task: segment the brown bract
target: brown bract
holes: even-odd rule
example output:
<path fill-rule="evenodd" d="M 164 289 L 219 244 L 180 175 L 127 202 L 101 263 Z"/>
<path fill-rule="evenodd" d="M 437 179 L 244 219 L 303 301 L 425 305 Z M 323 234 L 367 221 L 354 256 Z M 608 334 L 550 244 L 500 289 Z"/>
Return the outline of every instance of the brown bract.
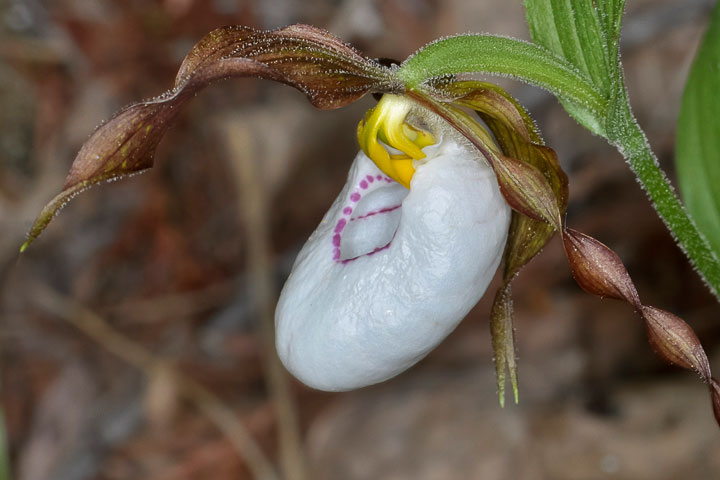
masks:
<path fill-rule="evenodd" d="M 695 332 L 680 318 L 668 312 L 649 306 L 641 306 L 641 313 L 646 322 L 649 343 L 658 355 L 669 363 L 688 369 L 696 371 L 706 382 L 710 383 L 710 366 L 706 355 Z"/>
<path fill-rule="evenodd" d="M 158 98 L 129 106 L 95 131 L 76 156 L 61 192 L 45 206 L 35 221 L 22 248 L 23 251 L 47 226 L 54 216 L 71 198 L 94 184 L 137 173 L 152 167 L 154 154 L 158 144 L 188 99 L 205 87 L 216 81 L 236 77 L 254 77 L 268 79 L 287 84 L 303 92 L 314 106 L 321 109 L 339 108 L 357 100 L 370 91 L 388 92 L 402 90 L 389 69 L 364 56 L 326 31 L 307 25 L 293 25 L 273 31 L 261 31 L 246 27 L 234 26 L 220 28 L 211 32 L 192 48 L 180 68 L 173 88 Z"/>
<path fill-rule="evenodd" d="M 657 355 L 668 363 L 697 372 L 709 387 L 715 415 L 720 425 L 720 393 L 717 381 L 712 378 L 709 362 L 698 337 L 689 325 L 676 315 L 658 308 L 642 304 L 636 289 L 625 267 L 619 257 L 605 245 L 593 238 L 566 227 L 563 231 L 563 243 L 574 278 L 583 289 L 592 294 L 625 301 L 634 307 L 645 322 L 649 343 Z"/>
<path fill-rule="evenodd" d="M 627 301 L 639 311 L 641 307 L 637 292 L 620 258 L 605 245 L 593 238 L 580 232 L 568 228 L 563 231 L 563 243 L 573 275 L 577 283 L 587 292 L 602 297 L 607 297 Z"/>

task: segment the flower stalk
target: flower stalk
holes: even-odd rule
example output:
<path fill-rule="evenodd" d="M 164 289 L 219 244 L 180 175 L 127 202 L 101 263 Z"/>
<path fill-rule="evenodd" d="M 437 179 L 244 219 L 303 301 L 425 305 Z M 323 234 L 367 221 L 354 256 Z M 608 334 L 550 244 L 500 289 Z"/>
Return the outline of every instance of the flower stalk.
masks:
<path fill-rule="evenodd" d="M 678 245 L 688 257 L 707 286 L 716 297 L 720 299 L 720 259 L 696 224 L 681 201 L 666 175 L 661 169 L 644 133 L 633 116 L 629 106 L 620 109 L 608 124 L 614 125 L 611 140 L 613 144 L 625 158 L 628 164 L 650 199 L 653 206 L 673 236 Z"/>

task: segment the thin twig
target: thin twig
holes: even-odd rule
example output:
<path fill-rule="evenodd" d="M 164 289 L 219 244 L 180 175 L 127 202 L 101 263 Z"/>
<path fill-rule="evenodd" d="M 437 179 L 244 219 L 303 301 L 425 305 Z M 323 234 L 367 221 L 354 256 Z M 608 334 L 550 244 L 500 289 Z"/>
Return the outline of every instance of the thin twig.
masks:
<path fill-rule="evenodd" d="M 276 353 L 274 335 L 274 311 L 277 300 L 277 293 L 273 283 L 269 249 L 270 237 L 268 221 L 268 200 L 261 174 L 257 167 L 257 159 L 261 158 L 246 124 L 231 119 L 223 124 L 232 165 L 235 171 L 236 182 L 239 192 L 240 207 L 244 217 L 246 233 L 248 261 L 255 299 L 260 316 L 261 333 L 268 385 L 277 416 L 279 437 L 281 470 L 287 480 L 303 480 L 307 479 L 305 459 L 296 406 L 291 393 L 287 375 Z"/>
<path fill-rule="evenodd" d="M 259 480 L 280 480 L 274 467 L 245 426 L 241 423 L 232 409 L 226 405 L 212 392 L 199 383 L 174 369 L 165 361 L 157 357 L 145 348 L 117 331 L 101 317 L 72 299 L 62 295 L 45 286 L 36 286 L 33 295 L 38 304 L 51 313 L 69 322 L 98 343 L 111 353 L 140 370 L 149 377 L 160 367 L 169 368 L 172 375 L 176 379 L 180 395 L 190 402 L 218 428 L 228 439 L 237 453 L 244 461 L 255 478 Z"/>
<path fill-rule="evenodd" d="M 124 324 L 141 321 L 145 324 L 170 318 L 186 317 L 205 312 L 211 309 L 227 303 L 237 288 L 238 283 L 236 279 L 220 282 L 195 290 L 176 293 L 171 293 L 151 298 L 126 300 L 102 310 L 124 319 Z"/>

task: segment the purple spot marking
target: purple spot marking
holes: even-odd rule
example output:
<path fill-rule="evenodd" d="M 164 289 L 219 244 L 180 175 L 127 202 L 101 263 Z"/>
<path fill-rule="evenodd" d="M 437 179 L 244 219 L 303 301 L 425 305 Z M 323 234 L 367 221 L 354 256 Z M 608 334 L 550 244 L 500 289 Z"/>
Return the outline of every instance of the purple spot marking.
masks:
<path fill-rule="evenodd" d="M 392 183 L 394 181 L 389 177 L 385 177 L 385 181 L 388 183 Z"/>
<path fill-rule="evenodd" d="M 340 250 L 339 248 L 335 248 L 333 254 L 333 260 L 338 261 L 339 261 L 340 257 Z"/>
<path fill-rule="evenodd" d="M 368 182 L 365 180 L 364 180 L 360 182 L 360 187 L 363 189 L 367 189 L 368 187 Z"/>
<path fill-rule="evenodd" d="M 351 201 L 356 202 L 357 202 L 360 200 L 361 196 L 358 192 L 354 192 L 350 197 Z"/>
<path fill-rule="evenodd" d="M 341 242 L 341 238 L 340 234 L 335 234 L 333 237 L 332 241 L 334 246 L 337 247 L 339 247 Z"/>
<path fill-rule="evenodd" d="M 382 179 L 382 175 L 377 175 L 376 178 L 377 180 L 381 180 Z"/>
<path fill-rule="evenodd" d="M 372 175 L 367 175 L 366 178 L 368 182 L 373 183 L 375 179 Z"/>
<path fill-rule="evenodd" d="M 353 210 L 352 208 L 348 206 L 349 207 L 345 207 L 342 212 L 346 215 L 350 215 L 351 214 Z"/>
<path fill-rule="evenodd" d="M 343 218 L 339 220 L 336 226 L 334 231 L 338 234 L 342 232 L 342 231 L 346 225 L 347 222 L 345 218 Z"/>

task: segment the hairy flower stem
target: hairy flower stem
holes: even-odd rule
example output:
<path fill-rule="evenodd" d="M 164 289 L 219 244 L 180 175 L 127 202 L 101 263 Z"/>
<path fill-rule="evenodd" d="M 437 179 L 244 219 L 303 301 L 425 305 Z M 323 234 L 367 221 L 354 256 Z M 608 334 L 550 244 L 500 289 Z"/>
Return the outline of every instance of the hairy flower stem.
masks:
<path fill-rule="evenodd" d="M 720 297 L 720 260 L 696 225 L 677 195 L 668 178 L 661 169 L 645 135 L 632 114 L 627 102 L 620 102 L 625 104 L 624 108 L 618 108 L 610 117 L 608 123 L 609 140 L 623 155 L 641 185 L 647 193 L 654 207 L 680 247 L 695 266 L 698 273 L 716 297 Z"/>

